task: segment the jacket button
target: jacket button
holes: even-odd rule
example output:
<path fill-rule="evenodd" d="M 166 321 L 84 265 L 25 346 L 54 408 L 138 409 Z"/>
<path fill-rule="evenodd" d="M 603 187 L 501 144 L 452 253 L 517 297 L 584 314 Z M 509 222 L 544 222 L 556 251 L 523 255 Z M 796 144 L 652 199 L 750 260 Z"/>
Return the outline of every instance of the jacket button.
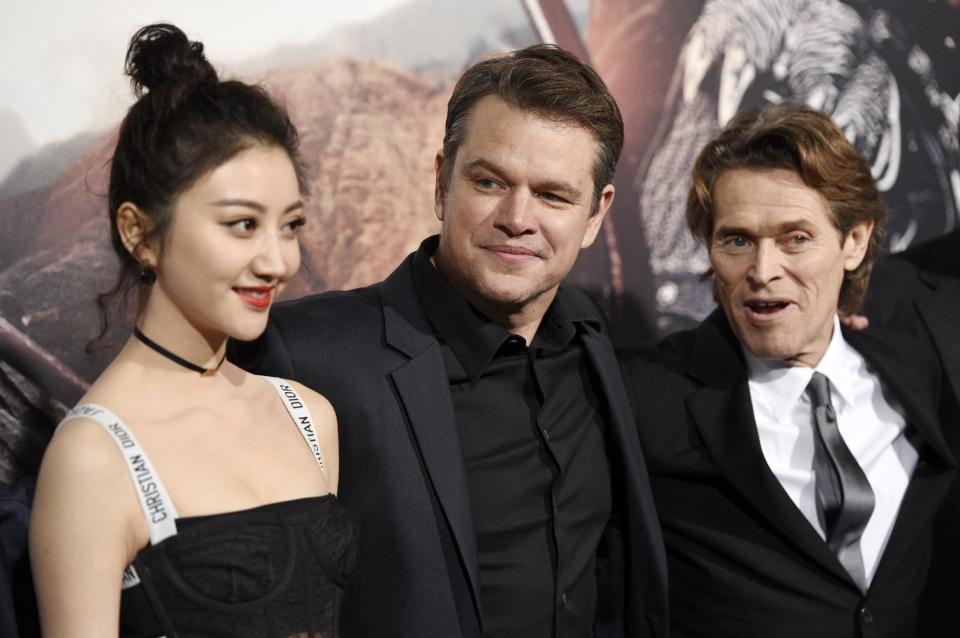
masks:
<path fill-rule="evenodd" d="M 872 623 L 874 619 L 872 612 L 869 608 L 863 607 L 860 611 L 860 617 L 863 623 L 868 624 Z"/>

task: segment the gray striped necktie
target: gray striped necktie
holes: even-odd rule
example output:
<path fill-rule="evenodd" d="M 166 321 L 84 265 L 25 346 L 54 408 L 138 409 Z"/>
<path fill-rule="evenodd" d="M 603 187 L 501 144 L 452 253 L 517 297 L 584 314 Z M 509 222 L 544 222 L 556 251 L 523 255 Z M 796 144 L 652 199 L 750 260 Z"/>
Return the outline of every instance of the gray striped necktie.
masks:
<path fill-rule="evenodd" d="M 862 469 L 843 440 L 838 429 L 836 417 L 831 401 L 828 377 L 816 371 L 805 390 L 812 404 L 814 428 L 814 464 L 818 515 L 826 535 L 826 542 L 843 566 L 864 592 L 868 589 L 860 544 L 861 535 L 873 512 L 875 501 L 872 489 Z"/>

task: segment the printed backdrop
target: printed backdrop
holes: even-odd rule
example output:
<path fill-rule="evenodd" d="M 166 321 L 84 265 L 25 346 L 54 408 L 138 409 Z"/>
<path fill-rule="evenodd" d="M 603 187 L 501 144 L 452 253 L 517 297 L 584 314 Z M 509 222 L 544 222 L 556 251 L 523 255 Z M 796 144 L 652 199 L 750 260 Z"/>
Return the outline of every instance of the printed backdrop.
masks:
<path fill-rule="evenodd" d="M 227 47 L 230 20 L 201 21 L 153 12 L 148 3 L 124 3 L 138 9 L 137 22 L 98 42 L 106 53 L 89 54 L 91 60 L 108 60 L 117 86 L 125 43 L 136 26 L 167 18 L 207 45 L 208 54 L 226 74 L 262 82 L 286 103 L 302 133 L 312 191 L 303 241 L 304 269 L 285 296 L 360 286 L 382 279 L 425 236 L 438 230 L 432 211 L 433 158 L 441 142 L 445 107 L 453 82 L 467 64 L 486 53 L 552 40 L 591 60 L 619 100 L 626 124 L 626 147 L 618 170 L 616 206 L 597 244 L 583 255 L 570 279 L 600 300 L 620 341 L 648 339 L 697 323 L 712 309 L 704 250 L 689 237 L 682 220 L 690 165 L 698 150 L 740 107 L 799 100 L 829 113 L 868 161 L 893 215 L 888 249 L 894 251 L 953 229 L 960 221 L 960 179 L 956 136 L 960 99 L 960 0 L 902 2 L 858 0 L 491 0 L 481 3 L 445 0 L 357 0 L 357 15 L 334 19 L 315 36 L 301 32 L 264 49 L 262 38 Z M 44 76 L 64 92 L 52 104 L 68 109 L 45 120 L 53 130 L 89 102 L 109 104 L 98 123 L 39 144 L 44 124 L 25 126 L 41 106 L 18 106 L 14 98 L 34 89 L 11 80 L 0 93 L 0 350 L 0 480 L 32 471 L 53 424 L 106 364 L 129 334 L 130 313 L 123 314 L 100 348 L 89 354 L 83 348 L 99 329 L 93 298 L 111 285 L 116 269 L 107 237 L 106 172 L 120 117 L 133 98 L 123 88 L 70 102 L 91 82 Z M 280 2 L 273 18 L 261 24 L 298 23 L 299 8 L 339 4 Z M 45 7 L 38 5 L 22 42 L 35 43 L 47 37 Z M 84 59 L 83 49 L 67 53 L 75 64 Z M 242 16 L 235 2 L 218 8 Z M 218 60 L 218 42 L 232 57 Z M 2 18 L 5 30 L 15 29 L 15 20 Z M 30 60 L 30 49 L 13 52 Z"/>

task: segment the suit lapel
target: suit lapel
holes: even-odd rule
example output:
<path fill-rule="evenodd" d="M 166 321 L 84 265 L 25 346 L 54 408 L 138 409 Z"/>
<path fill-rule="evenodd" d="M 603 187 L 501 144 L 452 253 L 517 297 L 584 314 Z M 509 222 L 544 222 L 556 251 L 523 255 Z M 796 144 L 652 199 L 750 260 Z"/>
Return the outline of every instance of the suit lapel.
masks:
<path fill-rule="evenodd" d="M 749 393 L 746 371 L 737 341 L 719 310 L 699 327 L 689 362 L 689 372 L 706 385 L 687 397 L 687 404 L 700 435 L 722 474 L 757 513 L 800 549 L 837 576 L 852 583 L 848 575 L 816 532 L 782 488 L 763 457 Z M 868 361 L 902 405 L 910 425 L 915 428 L 921 442 L 921 457 L 908 488 L 872 585 L 896 577 L 897 569 L 920 536 L 928 530 L 933 517 L 953 482 L 956 472 L 956 461 L 943 437 L 938 420 L 938 383 L 928 372 L 936 368 L 931 353 L 919 341 L 907 343 L 902 336 L 885 336 L 845 332 L 844 336 Z"/>
<path fill-rule="evenodd" d="M 937 278 L 921 271 L 920 275 L 934 290 L 917 298 L 915 302 L 918 313 L 932 336 L 944 367 L 951 387 L 956 397 L 960 402 L 960 333 L 958 319 L 960 308 L 960 281 Z"/>
<path fill-rule="evenodd" d="M 456 423 L 453 405 L 440 347 L 425 316 L 414 291 L 409 258 L 384 284 L 381 295 L 386 343 L 410 359 L 390 374 L 411 427 L 428 479 L 452 534 L 468 576 L 475 609 L 480 618 L 479 590 L 480 586 L 476 539 L 462 450 Z"/>
<path fill-rule="evenodd" d="M 865 333 L 844 330 L 844 338 L 853 347 L 862 354 L 884 384 L 903 407 L 909 424 L 915 427 L 921 437 L 939 458 L 952 464 L 953 457 L 943 437 L 938 414 L 941 384 L 937 378 L 935 353 L 918 337 L 897 332 L 882 330 L 871 330 Z"/>
<path fill-rule="evenodd" d="M 621 455 L 621 466 L 627 489 L 631 490 L 638 507 L 629 528 L 636 537 L 627 540 L 637 546 L 663 548 L 663 541 L 654 503 L 645 461 L 639 447 L 639 438 L 636 432 L 636 424 L 623 383 L 623 379 L 612 345 L 608 339 L 588 327 L 582 337 L 582 342 L 596 377 L 597 387 L 608 410 L 608 428 L 614 445 L 610 447 Z M 661 551 L 648 558 L 655 564 L 646 567 L 656 574 L 665 592 L 667 572 L 665 552 Z"/>
<path fill-rule="evenodd" d="M 849 576 L 817 533 L 786 493 L 767 464 L 762 452 L 747 381 L 747 373 L 738 344 L 723 316 L 716 313 L 699 327 L 689 362 L 689 372 L 706 385 L 686 398 L 686 404 L 699 433 L 722 475 L 754 510 L 757 517 L 765 520 L 794 546 L 839 578 L 852 583 Z"/>
<path fill-rule="evenodd" d="M 933 518 L 954 481 L 957 463 L 942 434 L 938 412 L 940 386 L 937 382 L 935 354 L 925 348 L 918 338 L 914 344 L 906 341 L 907 335 L 893 335 L 849 333 L 845 331 L 846 340 L 865 357 L 890 392 L 902 405 L 907 422 L 919 436 L 914 441 L 920 454 L 919 460 L 903 498 L 896 520 L 873 580 L 874 584 L 896 578 L 899 566 L 922 535 L 927 533 Z"/>

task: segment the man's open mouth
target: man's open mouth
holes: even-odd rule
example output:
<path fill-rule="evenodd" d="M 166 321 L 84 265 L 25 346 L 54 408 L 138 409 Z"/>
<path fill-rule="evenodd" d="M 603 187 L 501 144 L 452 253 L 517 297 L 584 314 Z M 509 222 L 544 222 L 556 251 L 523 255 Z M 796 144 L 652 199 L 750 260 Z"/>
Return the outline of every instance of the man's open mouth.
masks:
<path fill-rule="evenodd" d="M 758 314 L 765 315 L 774 314 L 784 309 L 789 305 L 787 301 L 771 300 L 748 300 L 743 304 L 753 312 Z"/>

